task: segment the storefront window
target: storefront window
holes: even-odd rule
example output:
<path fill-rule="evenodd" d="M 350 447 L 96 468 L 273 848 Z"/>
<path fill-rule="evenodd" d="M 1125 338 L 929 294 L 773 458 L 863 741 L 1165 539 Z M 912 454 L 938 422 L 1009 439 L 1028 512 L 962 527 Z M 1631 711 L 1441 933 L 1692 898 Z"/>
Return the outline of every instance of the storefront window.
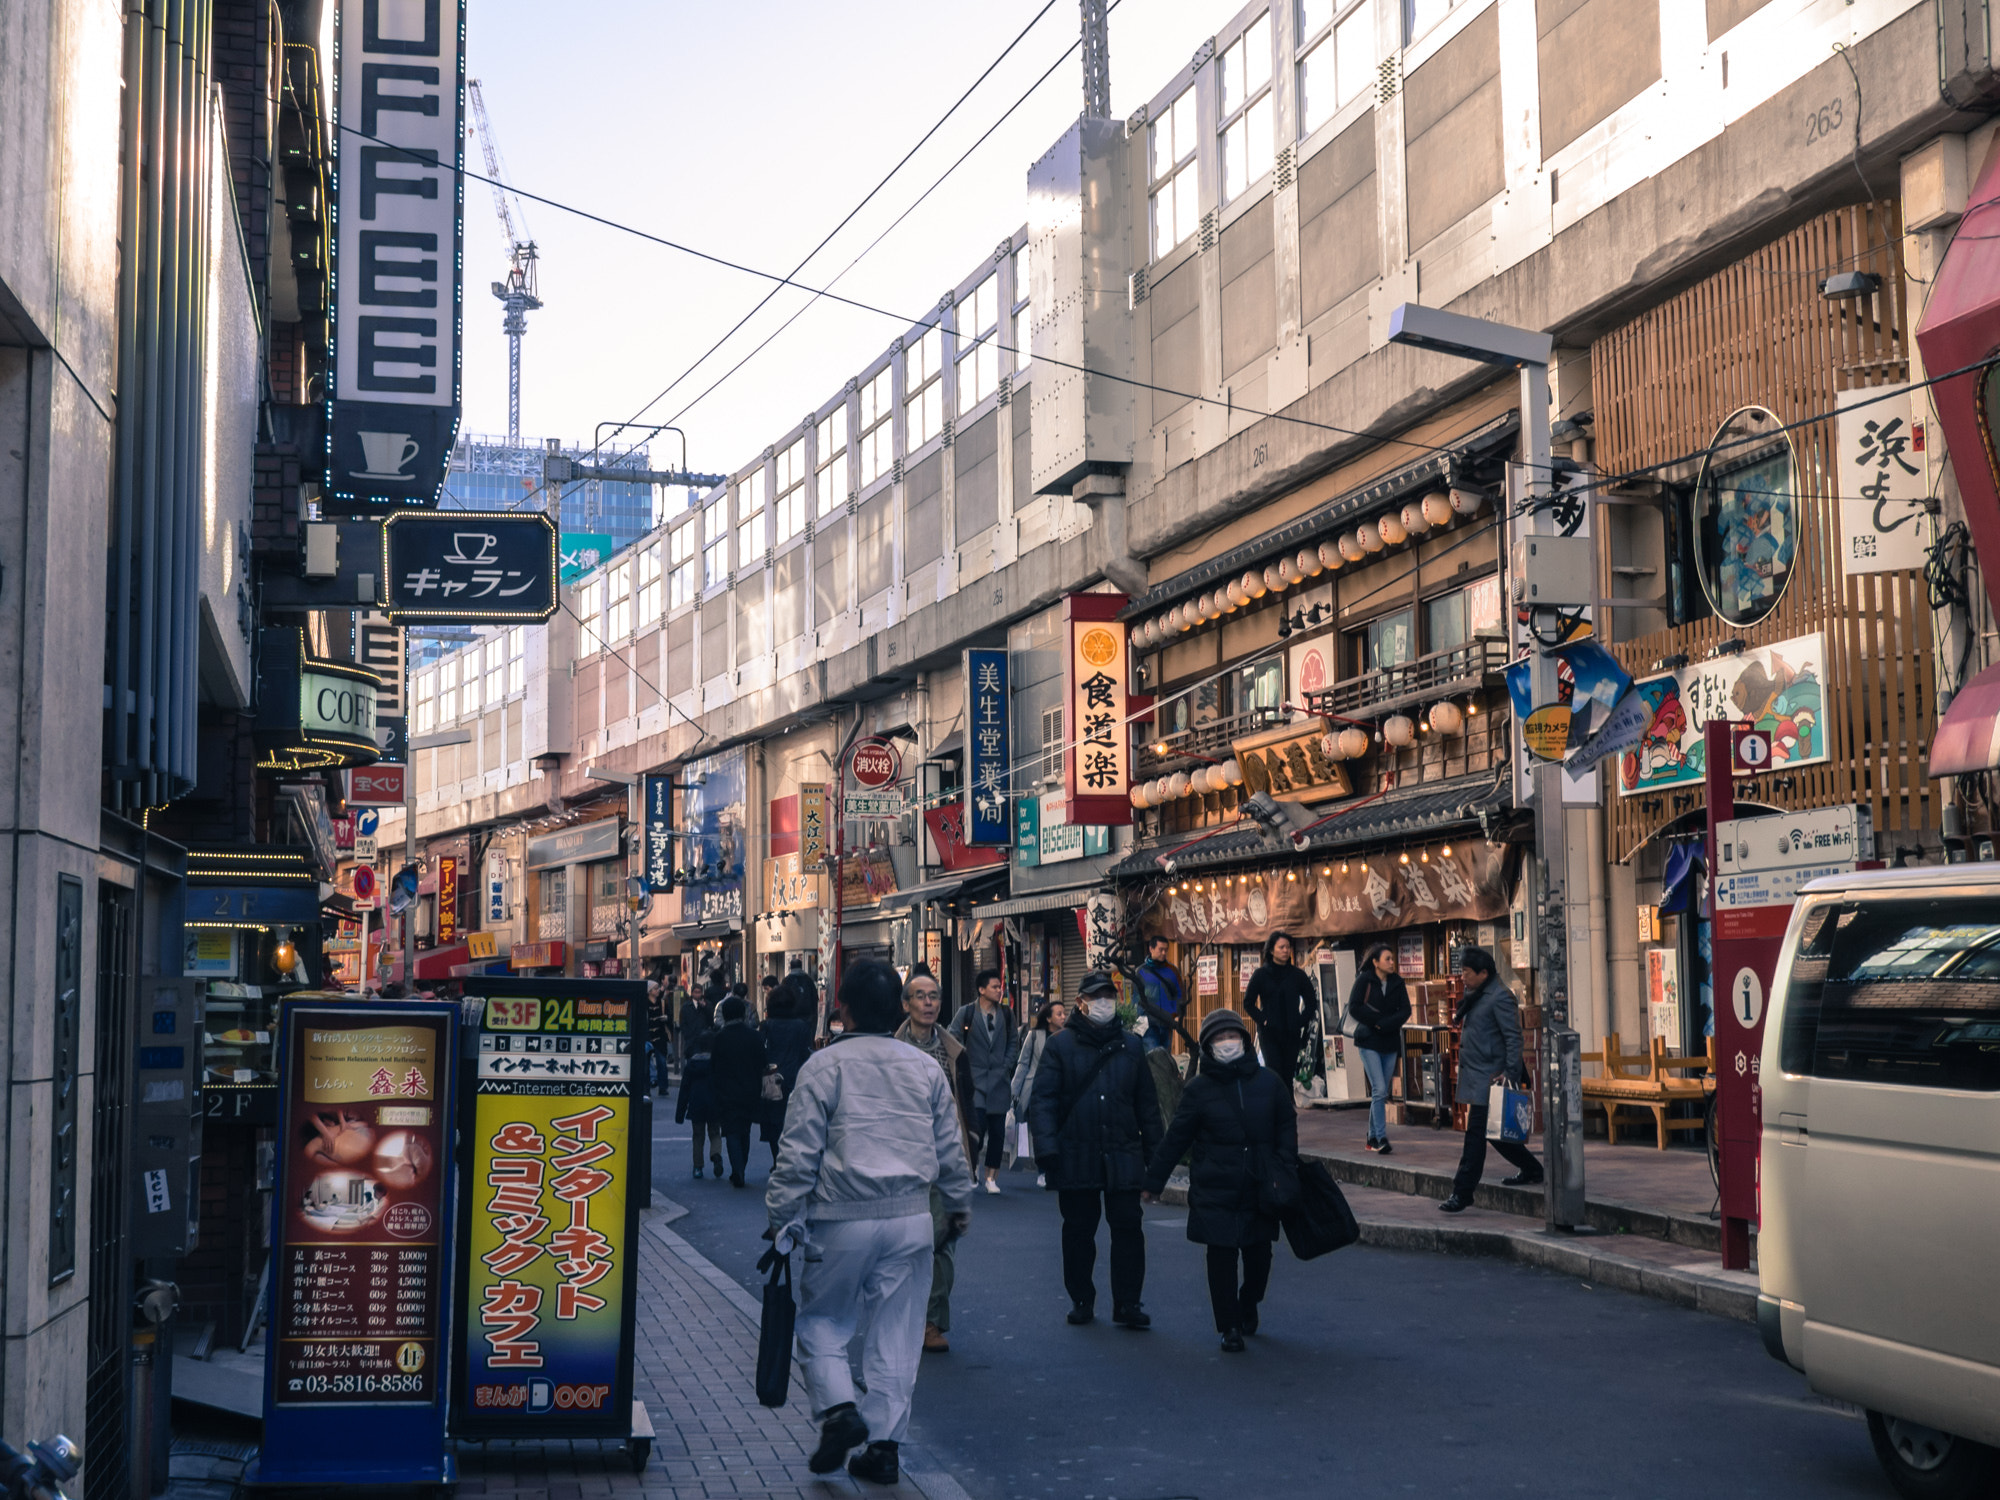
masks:
<path fill-rule="evenodd" d="M 538 940 L 567 939 L 567 870 L 557 868 L 539 872 L 536 935 Z"/>
<path fill-rule="evenodd" d="M 1262 710 L 1276 711 L 1284 700 L 1283 660 L 1273 659 L 1240 669 L 1237 674 L 1236 713 L 1244 714 Z"/>
<path fill-rule="evenodd" d="M 622 878 L 618 861 L 604 861 L 588 866 L 588 886 L 591 901 L 590 932 L 593 937 L 616 936 L 620 932 L 624 915 L 621 890 Z"/>
<path fill-rule="evenodd" d="M 1402 610 L 1371 622 L 1354 636 L 1357 670 L 1364 673 L 1378 671 L 1412 661 L 1416 655 L 1414 638 L 1415 626 L 1413 610 Z"/>
<path fill-rule="evenodd" d="M 1778 418 L 1766 409 L 1750 407 L 1738 410 L 1722 426 L 1711 445 L 1694 498 L 1697 542 L 1703 586 L 1717 613 L 1731 624 L 1747 627 L 1773 610 L 1785 589 L 1797 547 L 1799 478 L 1795 454 Z"/>

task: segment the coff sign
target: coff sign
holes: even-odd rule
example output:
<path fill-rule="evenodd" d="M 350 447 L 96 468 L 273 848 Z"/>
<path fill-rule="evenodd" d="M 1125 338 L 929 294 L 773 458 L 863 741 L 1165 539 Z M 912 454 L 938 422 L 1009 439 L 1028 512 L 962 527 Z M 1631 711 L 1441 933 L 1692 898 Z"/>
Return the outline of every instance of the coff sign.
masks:
<path fill-rule="evenodd" d="M 375 730 L 376 688 L 372 685 L 337 676 L 309 667 L 302 677 L 302 723 L 309 738 L 344 737 L 363 739 L 372 744 Z"/>
<path fill-rule="evenodd" d="M 463 0 L 342 0 L 335 15 L 334 331 L 327 358 L 328 408 L 325 484 L 329 513 L 436 504 L 458 424 L 460 399 L 462 200 L 464 17 Z"/>
<path fill-rule="evenodd" d="M 868 740 L 857 746 L 850 757 L 850 765 L 855 782 L 864 788 L 877 789 L 891 785 L 900 778 L 900 757 L 893 745 L 886 740 Z"/>

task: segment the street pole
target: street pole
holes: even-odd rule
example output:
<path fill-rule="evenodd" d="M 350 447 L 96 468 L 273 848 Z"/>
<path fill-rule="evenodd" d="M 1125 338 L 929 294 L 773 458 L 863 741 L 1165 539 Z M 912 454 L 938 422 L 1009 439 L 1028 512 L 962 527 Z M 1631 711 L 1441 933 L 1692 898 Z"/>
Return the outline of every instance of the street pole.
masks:
<path fill-rule="evenodd" d="M 830 848 L 833 924 L 833 939 L 830 951 L 831 972 L 821 976 L 825 992 L 826 1018 L 829 1024 L 844 957 L 844 865 L 846 820 L 845 797 L 847 763 L 853 747 L 860 736 L 862 717 L 858 709 L 855 723 L 835 759 L 831 814 L 835 832 Z"/>
<path fill-rule="evenodd" d="M 1537 882 L 1535 917 L 1537 989 L 1542 1011 L 1546 1222 L 1549 1230 L 1583 1228 L 1586 1221 L 1580 1075 L 1580 1038 L 1571 1025 L 1571 930 L 1588 936 L 1587 899 L 1572 902 L 1572 887 L 1587 891 L 1586 881 L 1572 881 L 1560 764 L 1539 761 L 1531 772 Z M 1538 503 L 1552 490 L 1549 369 L 1554 341 L 1547 334 L 1406 303 L 1392 310 L 1389 341 L 1519 370 L 1525 474 L 1520 497 L 1530 509 L 1525 522 L 1513 517 L 1504 536 L 1510 552 L 1513 531 L 1553 534 L 1549 513 Z M 1557 703 L 1557 661 L 1538 651 L 1531 657 L 1535 703 Z M 1525 726 L 1517 725 L 1516 742 L 1525 756 Z"/>

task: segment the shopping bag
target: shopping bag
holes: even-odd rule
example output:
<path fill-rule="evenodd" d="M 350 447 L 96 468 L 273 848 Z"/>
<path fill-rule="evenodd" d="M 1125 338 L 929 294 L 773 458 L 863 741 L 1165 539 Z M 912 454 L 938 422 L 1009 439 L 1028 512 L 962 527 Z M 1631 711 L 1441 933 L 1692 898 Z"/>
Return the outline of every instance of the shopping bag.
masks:
<path fill-rule="evenodd" d="M 1279 1214 L 1279 1221 L 1295 1257 L 1306 1261 L 1355 1243 L 1360 1237 L 1360 1228 L 1339 1187 L 1323 1163 L 1309 1159 L 1300 1161 L 1297 1173 L 1299 1188 L 1298 1200 Z"/>
<path fill-rule="evenodd" d="M 1534 1107 L 1532 1094 L 1496 1078 L 1489 1088 L 1486 1139 L 1526 1143 L 1532 1133 Z"/>
<path fill-rule="evenodd" d="M 763 1298 L 756 1377 L 756 1396 L 763 1406 L 776 1408 L 787 1402 L 792 1361 L 796 1308 L 792 1285 L 790 1257 L 773 1247 L 758 1262 L 758 1270 L 768 1272 Z"/>
<path fill-rule="evenodd" d="M 1022 1122 L 1017 1125 L 1016 1158 L 1032 1159 L 1034 1155 L 1033 1141 L 1028 1123 Z"/>

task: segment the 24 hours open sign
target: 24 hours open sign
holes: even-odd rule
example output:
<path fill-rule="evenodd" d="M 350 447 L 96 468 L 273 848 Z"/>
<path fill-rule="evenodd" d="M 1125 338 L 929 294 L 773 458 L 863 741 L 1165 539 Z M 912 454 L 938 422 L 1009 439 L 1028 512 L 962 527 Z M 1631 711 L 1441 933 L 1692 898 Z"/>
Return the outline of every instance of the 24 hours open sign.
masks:
<path fill-rule="evenodd" d="M 485 1002 L 475 1059 L 467 1068 L 461 1199 L 460 1350 L 455 1371 L 452 1430 L 461 1435 L 500 1434 L 516 1437 L 626 1437 L 631 1429 L 637 1223 L 631 1143 L 633 1081 L 644 1060 L 637 1019 L 644 1005 L 644 986 L 635 982 L 483 979 L 467 981 L 467 992 Z"/>

